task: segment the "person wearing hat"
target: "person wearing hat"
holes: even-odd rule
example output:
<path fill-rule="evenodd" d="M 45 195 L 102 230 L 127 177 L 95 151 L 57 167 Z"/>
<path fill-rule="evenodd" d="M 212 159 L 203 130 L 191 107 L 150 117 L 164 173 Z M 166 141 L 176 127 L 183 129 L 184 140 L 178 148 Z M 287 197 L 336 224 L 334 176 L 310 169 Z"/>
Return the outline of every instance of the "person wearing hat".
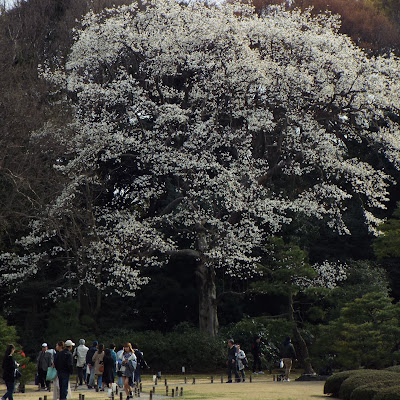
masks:
<path fill-rule="evenodd" d="M 97 352 L 98 342 L 94 341 L 92 345 L 88 351 L 86 355 L 86 363 L 89 368 L 90 371 L 88 383 L 88 388 L 90 389 L 94 387 L 95 385 L 95 371 L 93 357 L 96 352 Z"/>
<path fill-rule="evenodd" d="M 85 375 L 86 365 L 86 356 L 89 349 L 85 344 L 85 340 L 80 338 L 79 342 L 79 346 L 75 348 L 73 355 L 73 356 L 76 360 L 77 369 L 79 382 L 79 385 L 83 385 L 83 380 L 86 374 Z"/>
<path fill-rule="evenodd" d="M 59 381 L 60 393 L 60 400 L 66 400 L 68 393 L 68 387 L 70 375 L 73 373 L 73 362 L 72 351 L 71 353 L 72 347 L 76 345 L 70 340 L 65 341 L 65 348 L 58 352 L 54 363 L 57 373 Z"/>
<path fill-rule="evenodd" d="M 48 367 L 52 366 L 53 362 L 52 356 L 51 353 L 47 352 L 48 348 L 48 347 L 47 343 L 43 343 L 41 347 L 42 347 L 37 357 L 37 369 L 39 384 L 39 389 L 37 390 L 45 389 L 50 390 L 50 381 L 46 380 L 47 371 Z"/>

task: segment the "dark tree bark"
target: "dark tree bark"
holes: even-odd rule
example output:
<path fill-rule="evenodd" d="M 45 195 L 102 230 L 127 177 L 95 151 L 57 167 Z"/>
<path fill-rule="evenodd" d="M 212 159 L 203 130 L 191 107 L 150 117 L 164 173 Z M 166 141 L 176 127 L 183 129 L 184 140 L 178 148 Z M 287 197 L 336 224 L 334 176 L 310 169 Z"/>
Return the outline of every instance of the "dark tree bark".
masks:
<path fill-rule="evenodd" d="M 211 266 L 207 267 L 202 260 L 198 264 L 196 272 L 199 302 L 199 327 L 201 331 L 206 332 L 212 336 L 216 336 L 218 332 L 218 326 L 217 301 L 215 280 L 216 280 L 214 267 Z"/>
<path fill-rule="evenodd" d="M 293 334 L 295 342 L 297 343 L 297 352 L 298 358 L 302 365 L 304 370 L 304 374 L 315 374 L 311 364 L 308 348 L 306 343 L 299 330 L 296 322 L 294 317 L 293 296 L 292 292 L 288 297 L 289 302 L 288 307 L 288 317 L 289 321 L 294 322 Z"/>

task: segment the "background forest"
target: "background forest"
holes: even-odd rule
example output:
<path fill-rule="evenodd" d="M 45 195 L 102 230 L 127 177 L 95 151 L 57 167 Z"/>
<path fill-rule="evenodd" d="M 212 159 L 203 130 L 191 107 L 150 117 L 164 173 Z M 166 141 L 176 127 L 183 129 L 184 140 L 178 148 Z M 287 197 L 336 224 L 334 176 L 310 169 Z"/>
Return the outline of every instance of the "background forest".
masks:
<path fill-rule="evenodd" d="M 400 362 L 400 209 L 398 140 L 400 119 L 398 87 L 400 42 L 400 1 L 362 0 L 301 0 L 288 3 L 274 16 L 276 1 L 254 0 L 255 14 L 268 18 L 277 38 L 286 22 L 294 25 L 275 47 L 262 43 L 263 32 L 251 16 L 248 36 L 260 64 L 255 65 L 236 31 L 223 31 L 221 42 L 206 35 L 215 20 L 195 28 L 193 43 L 176 38 L 191 23 L 190 15 L 208 15 L 200 8 L 181 15 L 169 4 L 149 7 L 148 27 L 139 17 L 147 7 L 140 2 L 123 14 L 105 9 L 131 4 L 126 0 L 26 0 L 9 9 L 0 6 L 0 277 L 1 287 L 0 350 L 16 338 L 28 356 L 34 357 L 43 341 L 53 344 L 62 339 L 110 342 L 136 341 L 154 370 L 179 372 L 183 364 L 193 372 L 223 368 L 226 340 L 233 336 L 247 353 L 256 334 L 263 338 L 265 368 L 276 367 L 280 343 L 290 334 L 299 353 L 299 365 L 308 372 L 332 368 L 385 367 Z M 257 67 L 276 65 L 309 62 L 304 50 L 313 37 L 305 39 L 301 51 L 293 43 L 302 31 L 320 34 L 321 55 L 338 44 L 331 58 L 308 68 L 311 75 L 324 68 L 334 94 L 315 95 L 313 88 L 307 93 L 306 79 L 269 89 L 274 84 L 257 76 Z M 206 59 L 181 61 L 178 52 L 164 57 L 151 39 L 139 50 L 116 45 L 131 35 L 125 19 L 134 21 L 144 38 L 156 31 L 171 42 L 165 48 L 174 49 L 175 42 L 206 55 Z M 344 75 L 333 66 L 338 59 L 346 72 L 347 62 L 366 64 L 346 90 Z M 312 143 L 303 138 L 300 152 L 295 135 L 306 130 L 330 134 L 333 140 L 315 136 Z M 373 100 L 368 103 L 356 88 L 358 80 L 384 82 L 368 89 Z M 202 136 L 203 123 L 209 123 L 210 144 L 190 139 L 190 135 Z M 229 76 L 229 65 L 217 66 L 222 54 L 238 62 Z M 259 169 L 266 173 L 257 179 L 261 190 L 251 184 Z M 123 138 L 104 139 L 106 133 L 122 132 Z M 235 12 L 222 15 L 235 28 Z M 334 155 L 323 157 L 328 144 L 336 149 Z M 283 82 L 280 68 L 276 67 L 276 82 Z M 208 158 L 196 164 L 200 149 Z M 116 46 L 102 51 L 102 40 Z M 206 98 L 194 93 L 213 93 L 214 99 Z M 210 46 L 204 51 L 194 37 Z M 132 86 L 140 94 L 132 101 Z M 360 110 L 366 110 L 364 120 L 359 122 Z M 340 14 L 341 25 L 330 14 Z M 315 182 L 323 179 L 325 183 L 316 188 Z M 157 131 L 157 139 L 145 135 Z M 176 32 L 162 31 L 172 25 Z"/>

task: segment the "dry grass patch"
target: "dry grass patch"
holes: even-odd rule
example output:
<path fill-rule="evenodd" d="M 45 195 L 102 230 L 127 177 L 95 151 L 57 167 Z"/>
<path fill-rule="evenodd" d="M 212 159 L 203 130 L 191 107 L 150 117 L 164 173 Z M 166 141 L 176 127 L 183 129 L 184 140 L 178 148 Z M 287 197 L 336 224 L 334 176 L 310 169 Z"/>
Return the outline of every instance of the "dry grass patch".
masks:
<path fill-rule="evenodd" d="M 169 389 L 169 395 L 171 395 L 171 390 L 177 387 L 183 387 L 184 395 L 180 399 L 193 400 L 286 400 L 311 400 L 326 399 L 329 397 L 322 394 L 323 390 L 324 382 L 273 382 L 271 376 L 267 375 L 254 378 L 252 383 L 247 382 L 245 383 L 220 384 L 220 377 L 215 377 L 213 385 L 210 382 L 210 377 L 196 375 L 196 384 L 192 384 L 193 376 L 187 378 L 187 384 L 184 384 L 184 378 L 177 376 L 166 376 L 160 381 L 156 387 L 154 399 L 165 398 L 165 388 L 164 379 L 167 378 Z M 26 389 L 26 393 L 16 393 L 13 400 L 38 400 L 46 395 L 48 400 L 52 400 L 52 393 L 42 391 L 38 393 L 36 386 L 28 385 Z M 93 390 L 88 390 L 84 387 L 76 391 L 72 388 L 72 400 L 78 400 L 80 393 L 85 395 L 85 400 L 107 400 L 107 392 L 99 392 L 97 393 Z M 149 393 L 153 386 L 151 377 L 146 376 L 143 381 L 143 392 L 140 399 L 149 399 Z M 5 392 L 5 386 L 0 384 L 0 393 L 2 396 Z M 116 396 L 116 400 L 119 400 L 119 396 Z"/>

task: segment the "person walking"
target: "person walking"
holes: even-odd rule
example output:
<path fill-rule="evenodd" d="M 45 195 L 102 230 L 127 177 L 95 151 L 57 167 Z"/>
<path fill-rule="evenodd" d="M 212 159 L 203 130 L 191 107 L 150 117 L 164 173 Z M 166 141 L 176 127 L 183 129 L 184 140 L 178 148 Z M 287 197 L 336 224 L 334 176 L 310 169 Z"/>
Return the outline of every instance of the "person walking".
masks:
<path fill-rule="evenodd" d="M 102 376 L 103 388 L 106 386 L 108 389 L 110 386 L 114 381 L 114 369 L 115 363 L 112 356 L 111 351 L 111 349 L 106 349 L 105 348 L 103 361 L 104 371 Z"/>
<path fill-rule="evenodd" d="M 240 382 L 239 372 L 238 372 L 236 356 L 237 350 L 233 339 L 229 339 L 228 344 L 228 353 L 227 357 L 228 359 L 226 365 L 227 363 L 228 375 L 228 381 L 225 383 L 232 383 L 232 372 L 234 373 L 236 382 Z"/>
<path fill-rule="evenodd" d="M 241 375 L 242 381 L 243 382 L 245 382 L 245 365 L 246 355 L 242 349 L 240 348 L 240 344 L 238 344 L 236 345 L 237 351 L 236 357 L 237 361 L 237 364 L 240 377 Z"/>
<path fill-rule="evenodd" d="M 91 389 L 95 386 L 95 372 L 93 358 L 94 355 L 97 351 L 98 342 L 94 341 L 92 345 L 89 349 L 86 355 L 86 365 L 88 366 L 89 372 L 87 375 L 88 383 L 88 388 Z"/>
<path fill-rule="evenodd" d="M 283 361 L 285 369 L 284 381 L 290 381 L 289 377 L 292 366 L 293 359 L 297 360 L 296 359 L 296 353 L 290 337 L 287 337 L 284 342 L 282 346 L 281 353 L 281 357 Z"/>
<path fill-rule="evenodd" d="M 85 344 L 85 340 L 80 338 L 79 342 L 79 346 L 75 348 L 73 355 L 73 358 L 76 359 L 77 373 L 80 387 L 81 386 L 82 386 L 85 379 L 86 373 L 86 356 L 89 349 Z"/>
<path fill-rule="evenodd" d="M 251 348 L 251 352 L 253 356 L 253 374 L 263 374 L 262 368 L 261 365 L 261 357 L 263 357 L 263 355 L 261 349 L 261 337 L 257 336 L 252 344 Z"/>
<path fill-rule="evenodd" d="M 47 351 L 48 347 L 47 343 L 42 343 L 41 350 L 38 354 L 37 359 L 37 370 L 39 382 L 39 390 L 44 389 L 50 390 L 50 381 L 46 381 L 47 371 L 48 367 L 51 367 L 53 363 L 53 359 L 51 353 Z"/>
<path fill-rule="evenodd" d="M 16 381 L 15 374 L 16 368 L 18 367 L 18 363 L 14 360 L 13 355 L 15 351 L 15 347 L 13 344 L 9 344 L 6 349 L 2 364 L 3 374 L 3 379 L 6 385 L 6 392 L 1 398 L 1 400 L 13 400 L 13 395 L 15 388 L 15 379 Z"/>
<path fill-rule="evenodd" d="M 98 347 L 98 351 L 93 355 L 92 360 L 94 364 L 94 368 L 95 374 L 97 377 L 97 386 L 99 390 L 103 390 L 102 378 L 104 370 L 104 366 L 103 362 L 104 358 L 104 345 L 99 343 Z"/>
<path fill-rule="evenodd" d="M 113 379 L 112 383 L 113 383 L 117 374 L 117 368 L 116 370 L 117 364 L 117 355 L 115 351 L 115 347 L 116 347 L 114 343 L 111 343 L 109 348 L 110 350 L 111 356 L 113 360 L 114 364 L 113 365 Z"/>
<path fill-rule="evenodd" d="M 122 361 L 121 355 L 123 354 L 124 350 L 123 345 L 119 345 L 116 353 L 117 359 L 117 371 L 118 381 L 117 383 L 118 387 L 122 389 L 123 387 L 123 382 L 121 369 Z"/>
<path fill-rule="evenodd" d="M 143 353 L 138 349 L 138 345 L 135 343 L 134 342 L 132 346 L 137 360 L 136 368 L 134 374 L 134 382 L 136 382 L 140 383 L 141 381 L 141 370 L 143 365 L 145 365 L 144 356 L 143 358 Z"/>
<path fill-rule="evenodd" d="M 131 395 L 131 388 L 129 382 L 130 378 L 134 377 L 134 373 L 137 363 L 136 357 L 132 348 L 131 343 L 125 343 L 123 347 L 123 351 L 120 356 L 121 362 L 120 369 L 122 376 L 125 392 L 128 400 Z"/>
<path fill-rule="evenodd" d="M 63 349 L 56 354 L 54 364 L 57 371 L 58 378 L 59 382 L 60 394 L 60 400 L 66 400 L 68 395 L 68 389 L 70 376 L 73 372 L 73 366 L 72 347 L 76 345 L 70 340 L 65 341 L 65 345 L 62 341 L 57 344 Z M 62 348 L 63 343 L 65 347 Z"/>

